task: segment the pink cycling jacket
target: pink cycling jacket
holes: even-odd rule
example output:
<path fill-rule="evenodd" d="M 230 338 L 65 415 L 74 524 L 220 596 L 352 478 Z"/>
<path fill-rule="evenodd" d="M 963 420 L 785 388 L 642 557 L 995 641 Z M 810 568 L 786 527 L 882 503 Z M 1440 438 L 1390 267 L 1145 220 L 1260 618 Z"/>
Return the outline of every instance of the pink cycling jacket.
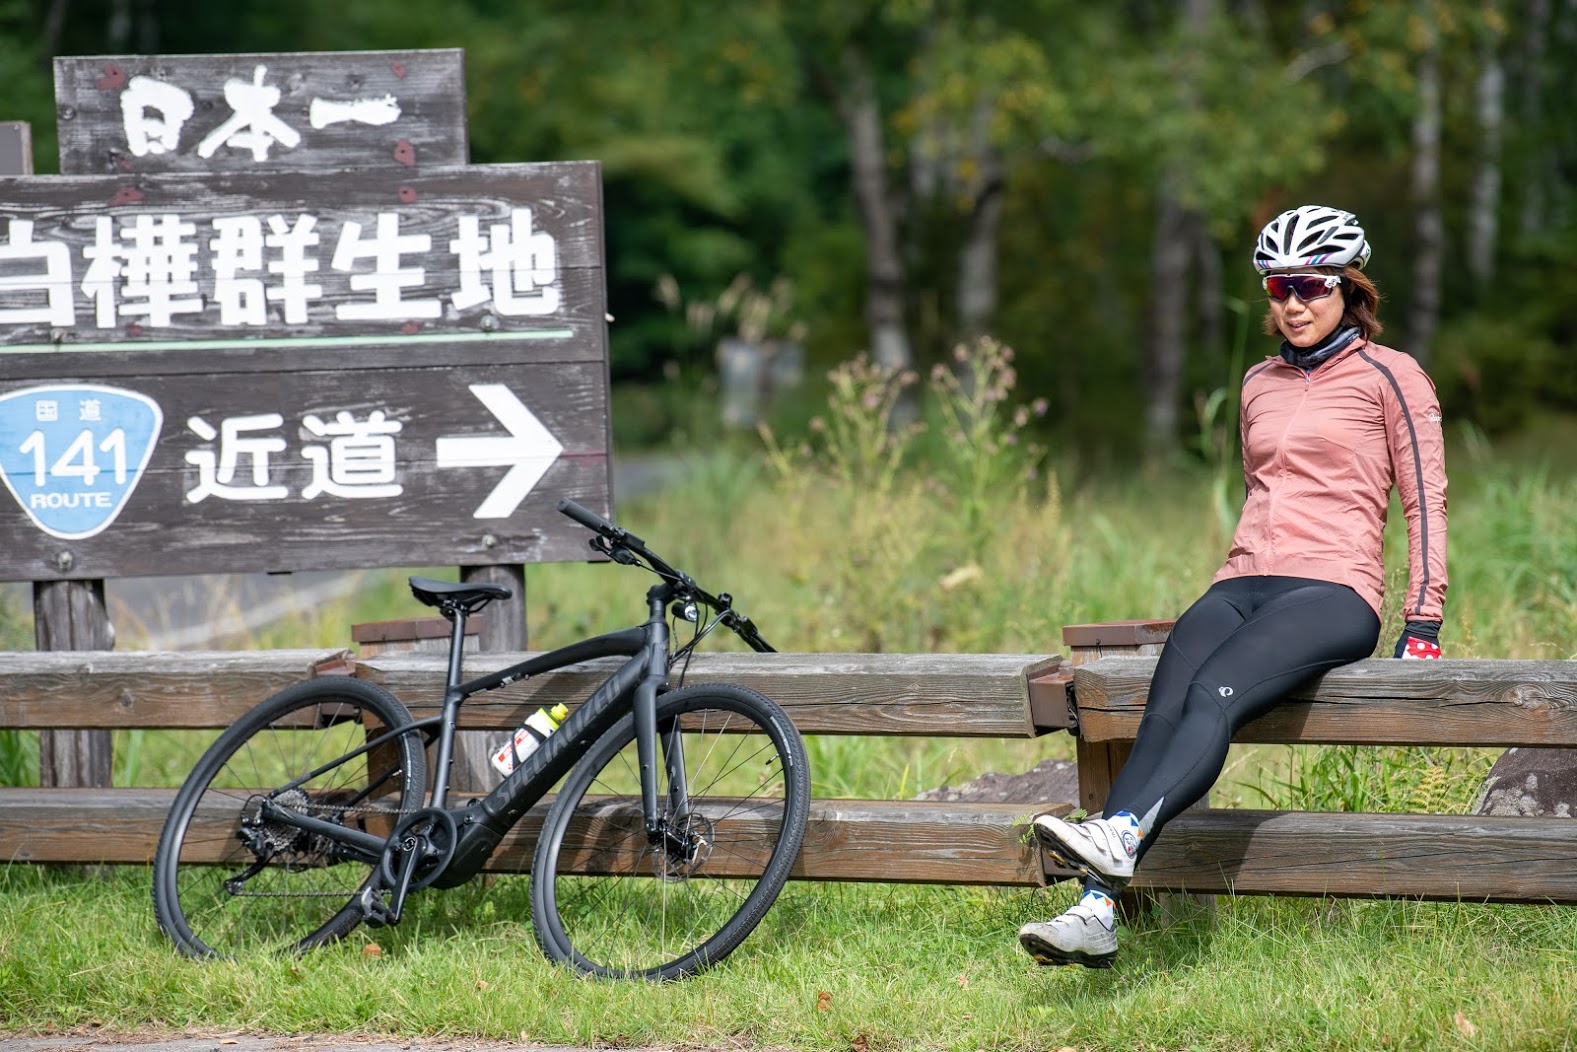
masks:
<path fill-rule="evenodd" d="M 1408 527 L 1409 585 L 1403 608 L 1404 619 L 1441 621 L 1446 587 L 1447 500 L 1441 412 L 1432 382 L 1410 355 L 1359 339 L 1309 373 L 1277 356 L 1250 368 L 1243 381 L 1241 423 L 1247 496 L 1227 560 L 1213 580 L 1259 575 L 1304 577 L 1349 585 L 1379 613 L 1384 593 L 1383 536 L 1393 485 L 1398 491 Z"/>

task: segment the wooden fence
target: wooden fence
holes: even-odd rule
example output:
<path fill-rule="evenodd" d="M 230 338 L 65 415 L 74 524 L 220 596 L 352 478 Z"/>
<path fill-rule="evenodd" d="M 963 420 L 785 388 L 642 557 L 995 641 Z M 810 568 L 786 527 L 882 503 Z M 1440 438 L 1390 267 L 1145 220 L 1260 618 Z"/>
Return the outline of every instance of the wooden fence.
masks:
<path fill-rule="evenodd" d="M 0 654 L 0 728 L 207 729 L 224 727 L 264 697 L 305 676 L 353 674 L 384 685 L 402 699 L 418 717 L 437 713 L 446 659 L 431 653 L 379 653 L 358 658 L 346 650 L 194 653 L 38 652 Z M 731 681 L 757 688 L 782 704 L 803 733 L 1027 738 L 1067 724 L 1066 679 L 1043 680 L 1060 667 L 1060 658 L 1017 655 L 758 655 L 698 654 L 685 681 Z M 815 801 L 796 876 L 805 879 L 1035 886 L 1045 881 L 1042 859 L 1025 835 L 1032 805 L 824 799 Z M 0 861 L 148 863 L 174 789 L 0 788 Z M 506 732 L 537 706 L 579 702 L 618 664 L 612 660 L 591 662 L 475 696 L 461 710 L 462 728 Z M 545 805 L 538 804 L 505 840 L 489 865 L 495 871 L 525 871 Z M 499 652 L 467 654 L 466 675 L 471 678 L 506 667 L 526 655 Z"/>
<path fill-rule="evenodd" d="M 1027 738 L 1064 728 L 1077 732 L 1081 804 L 1096 812 L 1137 728 L 1166 621 L 1067 628 L 1070 657 L 1021 655 L 698 654 L 687 679 L 743 682 L 778 700 L 805 734 Z M 1577 902 L 1577 822 L 1554 818 L 1310 813 L 1200 808 L 1178 817 L 1148 855 L 1134 886 L 1183 891 Z M 444 659 L 434 654 L 272 651 L 203 653 L 32 652 L 0 654 L 0 728 L 219 728 L 285 684 L 309 675 L 355 675 L 388 687 L 419 716 L 435 712 Z M 1577 662 L 1470 660 L 1427 662 L 1367 660 L 1330 672 L 1315 687 L 1242 730 L 1239 742 L 1512 746 L 1577 746 Z M 1058 875 L 1024 835 L 1036 805 L 818 799 L 796 876 L 811 879 L 1035 886 Z M 173 790 L 136 789 L 0 788 L 0 859 L 28 862 L 148 862 Z M 593 662 L 476 696 L 461 710 L 464 728 L 504 732 L 539 705 L 576 701 L 607 673 L 609 663 Z M 525 869 L 541 805 L 494 856 L 498 871 Z M 468 677 L 520 661 L 521 653 L 468 654 Z"/>
<path fill-rule="evenodd" d="M 1412 898 L 1441 900 L 1577 902 L 1577 823 L 1565 818 L 1429 814 L 1362 814 L 1199 808 L 1178 816 L 1148 852 L 1133 887 L 1187 891 Z M 1401 661 L 1371 658 L 1334 670 L 1290 701 L 1244 727 L 1233 740 L 1242 743 L 1577 747 L 1577 662 L 1492 660 Z M 1093 811 L 1104 805 L 1105 793 L 1138 728 L 1156 657 L 1122 652 L 1158 648 L 1167 624 L 1138 622 L 1125 626 L 1103 626 L 1109 653 L 1074 669 L 1083 803 Z"/>

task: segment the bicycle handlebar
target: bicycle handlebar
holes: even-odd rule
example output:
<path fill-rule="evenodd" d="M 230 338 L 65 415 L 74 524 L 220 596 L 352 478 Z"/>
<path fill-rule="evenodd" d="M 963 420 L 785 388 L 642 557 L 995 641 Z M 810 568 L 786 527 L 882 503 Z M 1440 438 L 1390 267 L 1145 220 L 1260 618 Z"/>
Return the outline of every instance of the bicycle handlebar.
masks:
<path fill-rule="evenodd" d="M 561 498 L 557 506 L 561 513 L 591 530 L 608 543 L 609 553 L 617 560 L 614 550 L 622 549 L 647 561 L 651 568 L 661 576 L 679 585 L 701 602 L 722 614 L 722 622 L 758 652 L 774 650 L 761 636 L 751 620 L 733 608 L 732 597 L 726 594 L 715 596 L 700 588 L 693 579 L 652 552 L 643 540 L 569 498 Z"/>
<path fill-rule="evenodd" d="M 643 544 L 640 538 L 634 536 L 569 498 L 562 498 L 557 505 L 559 511 L 589 529 L 611 540 L 625 540 L 632 541 L 637 545 Z"/>

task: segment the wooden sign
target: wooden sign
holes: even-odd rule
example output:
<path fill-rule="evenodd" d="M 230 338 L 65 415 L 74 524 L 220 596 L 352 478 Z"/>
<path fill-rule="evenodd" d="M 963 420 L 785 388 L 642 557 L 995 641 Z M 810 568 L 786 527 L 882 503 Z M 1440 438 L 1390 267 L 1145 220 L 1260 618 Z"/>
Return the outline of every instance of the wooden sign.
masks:
<path fill-rule="evenodd" d="M 21 352 L 93 351 L 102 342 L 310 336 L 485 334 L 565 329 L 601 340 L 604 326 L 600 176 L 596 162 L 439 168 L 400 173 L 379 170 L 128 177 L 17 177 L 0 179 L 0 342 Z"/>
<path fill-rule="evenodd" d="M 280 171 L 310 167 L 386 166 L 394 168 L 466 163 L 467 149 L 463 53 L 457 49 L 390 52 L 335 52 L 279 54 L 72 57 L 54 59 L 61 171 L 72 173 L 144 173 L 182 171 Z"/>
<path fill-rule="evenodd" d="M 400 176 L 380 171 L 0 179 L 0 472 L 8 494 L 0 494 L 0 578 L 39 580 L 433 564 L 488 565 L 586 557 L 587 532 L 553 510 L 560 495 L 599 509 L 610 508 L 607 360 L 599 177 L 594 163 L 425 169 Z"/>
<path fill-rule="evenodd" d="M 350 367 L 330 348 L 314 356 L 305 347 L 287 355 L 251 354 L 241 370 L 0 383 L 0 471 L 10 497 L 0 497 L 0 578 L 32 580 L 439 564 L 468 565 L 586 558 L 589 533 L 554 510 L 561 495 L 600 509 L 608 507 L 609 450 L 605 363 L 575 358 L 572 343 L 528 347 L 499 341 L 499 364 L 434 359 L 400 366 Z"/>

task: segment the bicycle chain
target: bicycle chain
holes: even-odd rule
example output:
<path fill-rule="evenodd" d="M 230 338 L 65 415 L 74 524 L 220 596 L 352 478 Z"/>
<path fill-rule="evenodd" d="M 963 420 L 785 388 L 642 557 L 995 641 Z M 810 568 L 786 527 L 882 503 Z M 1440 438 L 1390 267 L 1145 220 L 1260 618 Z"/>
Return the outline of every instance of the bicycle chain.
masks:
<path fill-rule="evenodd" d="M 293 800 L 287 806 L 302 813 L 335 816 L 342 816 L 347 814 L 404 815 L 414 814 L 422 808 L 398 808 L 373 805 L 339 805 L 322 803 L 308 799 L 304 803 Z M 283 898 L 342 898 L 355 893 L 355 889 L 316 892 L 308 891 L 276 891 L 258 892 L 243 889 L 231 892 L 232 897 Z M 280 797 L 275 797 L 275 802 L 279 803 Z"/>

